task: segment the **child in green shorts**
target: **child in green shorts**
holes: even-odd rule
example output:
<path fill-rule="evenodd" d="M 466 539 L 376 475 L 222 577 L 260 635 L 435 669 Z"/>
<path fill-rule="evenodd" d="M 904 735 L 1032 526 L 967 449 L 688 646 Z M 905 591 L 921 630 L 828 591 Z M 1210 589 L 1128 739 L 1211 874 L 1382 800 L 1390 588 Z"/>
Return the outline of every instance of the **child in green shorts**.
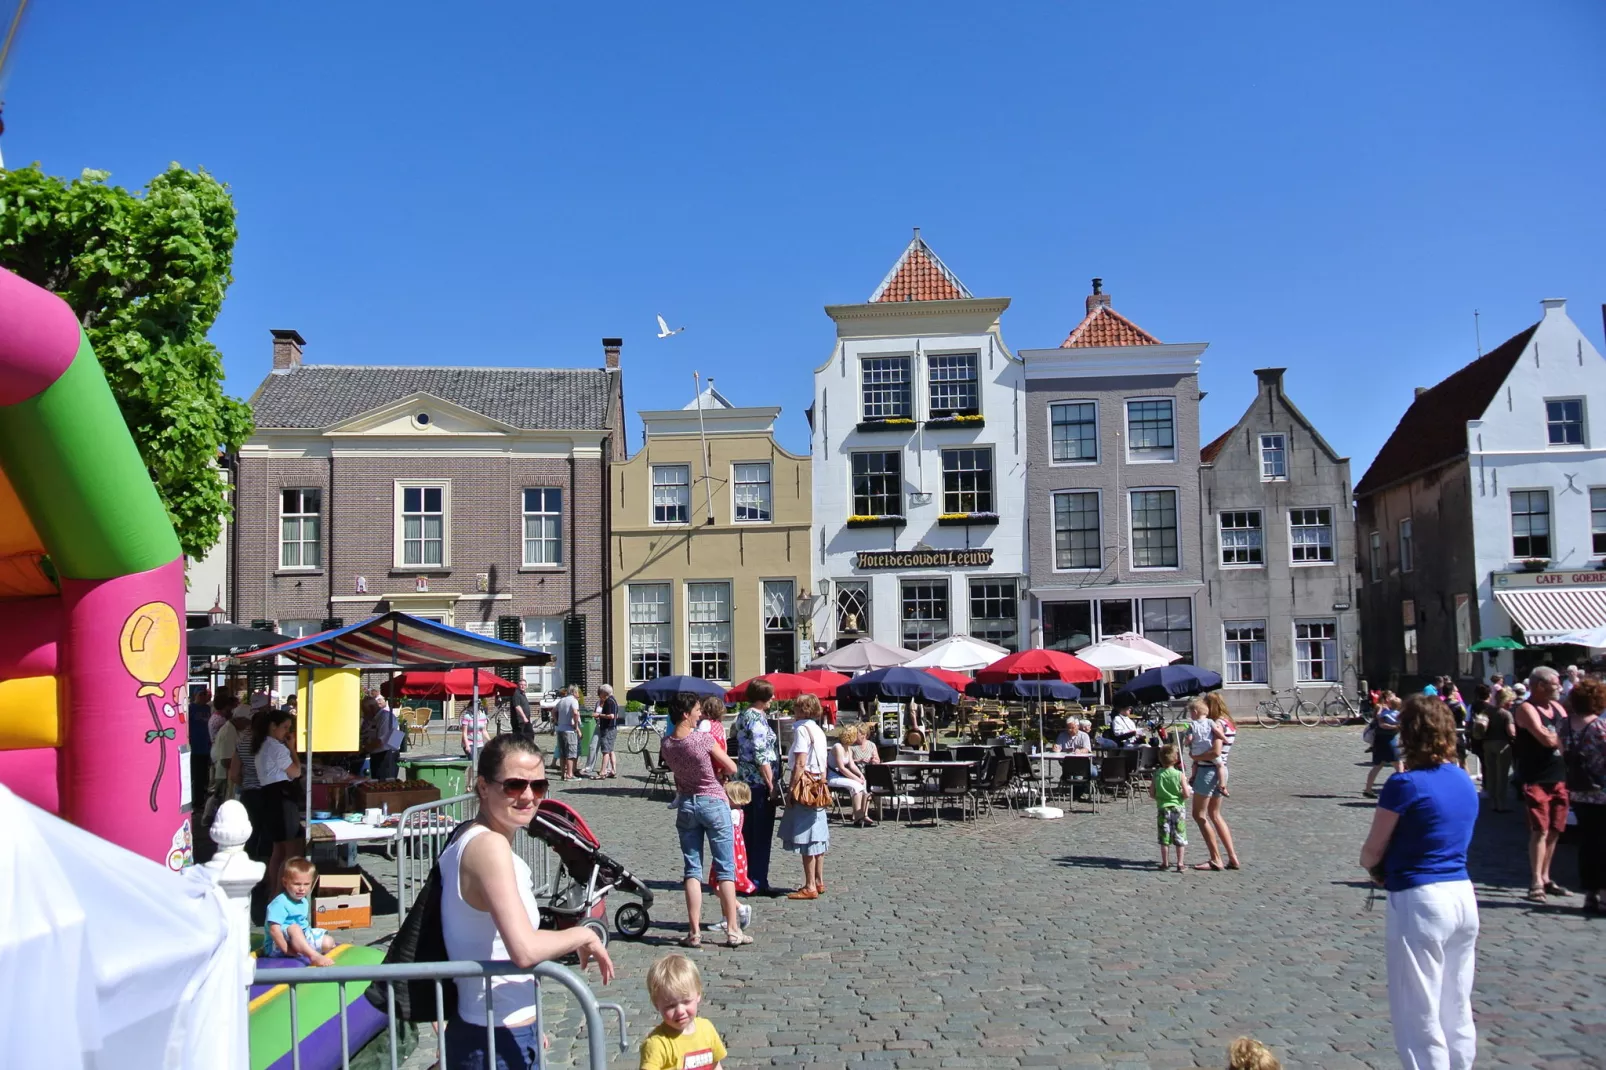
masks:
<path fill-rule="evenodd" d="M 1157 806 L 1158 837 L 1160 848 L 1159 870 L 1168 869 L 1168 848 L 1173 844 L 1176 848 L 1175 868 L 1178 873 L 1183 872 L 1185 848 L 1187 844 L 1184 808 L 1186 799 L 1193 794 L 1179 767 L 1180 761 L 1177 746 L 1168 745 L 1161 748 L 1158 761 L 1159 765 L 1150 783 L 1150 793 Z"/>

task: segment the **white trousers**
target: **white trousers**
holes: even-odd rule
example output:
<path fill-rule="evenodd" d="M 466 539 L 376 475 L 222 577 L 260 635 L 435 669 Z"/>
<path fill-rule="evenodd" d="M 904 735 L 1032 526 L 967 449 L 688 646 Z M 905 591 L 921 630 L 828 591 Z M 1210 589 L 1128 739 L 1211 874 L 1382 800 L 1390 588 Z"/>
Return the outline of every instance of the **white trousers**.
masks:
<path fill-rule="evenodd" d="M 1396 1047 L 1403 1070 L 1465 1070 L 1473 1065 L 1476 1053 L 1476 1036 L 1471 1004 L 1479 920 L 1473 886 L 1469 880 L 1428 884 L 1387 895 L 1387 963 L 1389 1002 Z"/>

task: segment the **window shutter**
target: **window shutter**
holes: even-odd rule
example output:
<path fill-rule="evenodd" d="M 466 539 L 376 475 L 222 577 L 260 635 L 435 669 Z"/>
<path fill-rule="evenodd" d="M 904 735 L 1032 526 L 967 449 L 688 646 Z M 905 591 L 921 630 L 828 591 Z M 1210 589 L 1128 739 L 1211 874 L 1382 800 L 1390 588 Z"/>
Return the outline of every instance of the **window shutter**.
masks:
<path fill-rule="evenodd" d="M 496 639 L 521 644 L 523 640 L 522 619 L 516 615 L 498 615 L 496 622 Z M 498 676 L 515 684 L 520 681 L 522 674 L 522 666 L 501 666 L 496 671 Z"/>
<path fill-rule="evenodd" d="M 577 685 L 584 691 L 588 690 L 587 639 L 586 629 L 587 617 L 583 615 L 571 614 L 565 618 L 565 674 L 567 683 Z"/>
<path fill-rule="evenodd" d="M 250 694 L 260 690 L 264 691 L 271 690 L 275 680 L 275 666 L 272 661 L 264 660 L 247 663 L 246 671 L 247 701 Z M 275 629 L 275 621 L 268 619 L 253 619 L 250 626 L 254 629 L 271 631 Z"/>

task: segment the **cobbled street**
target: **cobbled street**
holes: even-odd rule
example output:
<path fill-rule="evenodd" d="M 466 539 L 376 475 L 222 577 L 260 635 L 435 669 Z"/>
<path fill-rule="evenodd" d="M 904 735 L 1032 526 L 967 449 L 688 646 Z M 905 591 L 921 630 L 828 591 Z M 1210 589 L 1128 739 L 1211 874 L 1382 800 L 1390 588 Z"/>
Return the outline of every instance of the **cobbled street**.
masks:
<path fill-rule="evenodd" d="M 1152 803 L 1144 796 L 1052 822 L 986 815 L 966 825 L 885 823 L 873 830 L 833 826 L 824 897 L 814 902 L 754 899 L 753 945 L 735 951 L 708 945 L 696 953 L 708 991 L 702 1012 L 722 1031 L 733 1067 L 1220 1067 L 1230 1039 L 1247 1033 L 1269 1044 L 1288 1067 L 1396 1067 L 1386 1006 L 1383 899 L 1367 910 L 1368 891 L 1356 862 L 1372 808 L 1358 793 L 1365 773 L 1357 729 L 1244 729 L 1233 753 L 1232 797 L 1225 805 L 1245 867 L 1241 872 L 1158 872 Z M 1472 853 L 1482 918 L 1476 1000 L 1480 1067 L 1606 1067 L 1606 926 L 1559 906 L 1537 909 L 1519 900 L 1526 883 L 1522 815 L 1485 813 Z M 648 939 L 610 944 L 619 977 L 598 996 L 627 1006 L 632 1046 L 614 1065 L 634 1066 L 636 1042 L 657 1021 L 643 987 L 646 968 L 685 932 L 675 836 L 663 795 L 649 802 L 641 793 L 640 756 L 620 753 L 621 780 L 563 785 L 557 795 L 581 810 L 609 851 L 650 882 L 658 896 Z M 556 992 L 547 998 L 552 1066 L 579 1065 L 573 1009 Z M 796 857 L 777 852 L 774 873 L 780 887 L 795 885 Z M 1575 852 L 1564 845 L 1556 871 L 1564 883 L 1576 881 Z M 1190 863 L 1205 858 L 1196 828 L 1190 827 Z M 718 917 L 709 896 L 704 923 Z"/>

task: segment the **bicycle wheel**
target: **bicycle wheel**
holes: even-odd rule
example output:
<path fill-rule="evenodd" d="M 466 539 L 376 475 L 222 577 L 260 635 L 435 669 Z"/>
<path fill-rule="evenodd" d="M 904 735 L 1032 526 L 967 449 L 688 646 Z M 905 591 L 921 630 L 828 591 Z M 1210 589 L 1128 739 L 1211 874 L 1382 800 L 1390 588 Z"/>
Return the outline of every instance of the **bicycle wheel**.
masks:
<path fill-rule="evenodd" d="M 630 753 L 642 753 L 648 749 L 652 733 L 644 723 L 633 728 L 627 738 L 627 748 Z"/>
<path fill-rule="evenodd" d="M 1294 716 L 1300 724 L 1306 727 L 1312 727 L 1318 725 L 1321 721 L 1321 712 L 1314 702 L 1307 700 L 1302 700 L 1295 704 L 1293 711 Z"/>
<path fill-rule="evenodd" d="M 1280 704 L 1269 700 L 1263 700 L 1257 705 L 1256 716 L 1261 727 L 1276 728 L 1286 716 Z"/>
<path fill-rule="evenodd" d="M 1334 698 L 1329 700 L 1322 706 L 1322 724 L 1329 726 L 1341 726 L 1347 724 L 1354 714 L 1346 701 L 1340 698 Z"/>

